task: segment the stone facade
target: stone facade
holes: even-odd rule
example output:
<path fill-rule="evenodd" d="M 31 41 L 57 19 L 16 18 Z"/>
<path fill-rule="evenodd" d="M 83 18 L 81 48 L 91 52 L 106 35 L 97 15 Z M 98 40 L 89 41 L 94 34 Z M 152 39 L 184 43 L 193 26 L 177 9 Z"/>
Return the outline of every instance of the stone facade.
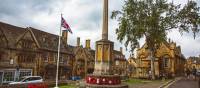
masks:
<path fill-rule="evenodd" d="M 72 74 L 73 76 L 77 76 L 81 78 L 85 78 L 86 75 L 89 74 L 93 73 L 94 69 L 95 52 L 95 51 L 91 49 L 90 44 L 90 40 L 86 40 L 86 44 L 85 44 L 86 46 L 84 47 L 80 45 L 80 39 L 78 36 L 77 41 L 77 45 L 74 49 L 73 51 L 75 55 L 75 59 L 73 68 L 73 72 Z"/>
<path fill-rule="evenodd" d="M 113 71 L 114 69 L 114 74 L 117 74 L 123 76 L 127 75 L 127 67 L 128 63 L 124 55 L 123 54 L 122 50 L 118 51 L 114 50 L 114 63 L 113 67 L 114 65 Z"/>
<path fill-rule="evenodd" d="M 57 50 L 57 44 L 58 36 L 42 31 L 36 29 L 31 27 L 25 28 L 18 27 L 7 24 L 1 22 L 0 25 L 0 38 L 1 43 L 0 52 L 2 52 L 0 56 L 0 78 L 1 82 L 8 82 L 17 80 L 18 78 L 22 76 L 39 75 L 48 80 L 49 79 L 54 79 L 56 70 Z M 73 49 L 65 43 L 65 39 L 67 39 L 62 36 L 61 50 L 59 75 L 59 79 L 66 79 L 70 77 L 71 75 L 71 70 L 73 63 L 74 55 L 72 52 Z"/>
<path fill-rule="evenodd" d="M 176 43 L 170 41 L 168 42 L 163 42 L 157 50 L 156 50 L 154 66 L 155 64 L 155 73 L 156 77 L 160 77 L 164 76 L 171 77 L 176 76 L 183 75 L 184 71 L 184 67 L 186 60 L 182 53 L 181 52 L 181 47 L 176 45 Z M 137 55 L 136 59 L 132 60 L 133 61 L 132 64 L 136 63 L 135 64 L 136 71 L 134 75 L 139 78 L 146 78 L 150 77 L 150 73 L 151 61 L 149 58 L 150 53 L 148 49 L 146 44 L 145 43 L 142 47 L 137 50 Z"/>
<path fill-rule="evenodd" d="M 18 27 L 8 24 L 0 22 L 0 77 L 0 83 L 5 82 L 9 82 L 17 80 L 19 77 L 24 76 L 37 75 L 41 76 L 46 80 L 55 80 L 56 70 L 57 53 L 58 41 L 58 35 L 51 34 L 34 28 L 28 27 L 26 28 Z M 68 36 L 68 32 L 64 31 L 63 31 L 61 39 L 60 63 L 59 68 L 59 79 L 62 80 L 71 79 L 71 77 L 75 76 L 79 76 L 83 78 L 88 74 L 89 74 L 93 73 L 94 69 L 95 55 L 95 50 L 92 50 L 90 46 L 90 40 L 86 40 L 86 46 L 84 47 L 80 45 L 80 38 L 77 39 L 77 44 L 76 46 L 68 45 L 67 42 Z M 115 58 L 119 58 L 119 56 L 124 56 L 121 58 L 125 59 L 124 55 L 118 51 L 116 51 L 117 53 L 114 52 L 112 53 Z"/>
<path fill-rule="evenodd" d="M 193 66 L 194 67 L 198 70 L 200 70 L 200 57 L 190 57 L 187 59 L 186 68 L 187 68 L 191 70 L 192 70 Z"/>

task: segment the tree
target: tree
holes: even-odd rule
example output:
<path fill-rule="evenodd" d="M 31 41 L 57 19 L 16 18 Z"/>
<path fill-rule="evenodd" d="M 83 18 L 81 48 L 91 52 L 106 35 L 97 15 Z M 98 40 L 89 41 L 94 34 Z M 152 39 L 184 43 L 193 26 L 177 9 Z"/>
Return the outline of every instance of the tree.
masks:
<path fill-rule="evenodd" d="M 196 2 L 192 1 L 188 1 L 188 3 L 182 8 L 181 9 L 181 5 L 176 5 L 172 2 L 167 2 L 167 0 L 125 0 L 125 3 L 123 7 L 122 11 L 113 11 L 112 14 L 111 18 L 113 19 L 117 19 L 119 23 L 119 27 L 116 30 L 117 38 L 120 42 L 125 41 L 125 45 L 126 49 L 130 44 L 130 47 L 132 52 L 139 46 L 139 42 L 142 38 L 146 38 L 146 43 L 150 52 L 151 63 L 151 67 L 152 79 L 155 79 L 154 60 L 156 48 L 160 46 L 161 43 L 167 39 L 167 34 L 170 30 L 179 29 L 180 33 L 185 32 L 193 31 L 194 35 L 194 39 L 195 37 L 195 33 L 197 33 L 200 29 L 198 29 L 198 26 L 200 22 L 200 18 L 198 14 L 199 7 L 198 9 Z"/>

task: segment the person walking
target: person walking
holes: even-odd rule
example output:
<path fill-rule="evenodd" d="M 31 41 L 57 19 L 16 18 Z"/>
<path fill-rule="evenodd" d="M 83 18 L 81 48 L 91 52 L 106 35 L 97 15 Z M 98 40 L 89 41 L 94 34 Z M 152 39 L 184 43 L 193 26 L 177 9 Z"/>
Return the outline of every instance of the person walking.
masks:
<path fill-rule="evenodd" d="M 196 75 L 197 69 L 196 70 L 195 66 L 193 66 L 192 71 L 193 79 L 197 80 L 196 79 Z"/>
<path fill-rule="evenodd" d="M 186 74 L 187 79 L 189 79 L 190 73 L 190 71 L 188 67 L 185 72 Z"/>

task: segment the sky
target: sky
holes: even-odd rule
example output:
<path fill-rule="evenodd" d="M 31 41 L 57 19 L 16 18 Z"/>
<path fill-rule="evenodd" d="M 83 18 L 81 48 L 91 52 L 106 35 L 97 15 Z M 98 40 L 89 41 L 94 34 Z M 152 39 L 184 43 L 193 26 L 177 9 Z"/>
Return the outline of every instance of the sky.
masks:
<path fill-rule="evenodd" d="M 94 50 L 95 48 L 95 42 L 101 39 L 102 25 L 102 16 L 103 0 L 0 0 L 0 21 L 3 22 L 17 26 L 22 27 L 33 27 L 43 31 L 58 35 L 59 33 L 61 14 L 62 13 L 64 17 L 70 26 L 73 32 L 73 34 L 69 34 L 68 37 L 68 43 L 75 46 L 77 37 L 81 37 L 81 43 L 84 47 L 86 38 L 91 40 L 91 46 Z M 199 34 L 195 40 L 194 40 L 192 35 L 191 34 L 187 34 L 181 35 L 176 31 L 173 31 L 169 32 L 168 37 L 170 38 L 179 45 L 180 45 L 182 49 L 182 53 L 187 57 L 192 56 L 199 56 L 200 54 L 200 38 Z M 110 19 L 109 20 L 109 40 L 113 41 L 114 43 L 114 49 L 119 51 L 120 47 L 123 47 L 123 53 L 125 54 L 126 58 L 128 58 L 130 54 L 129 49 L 127 52 L 124 46 L 125 45 L 121 43 L 117 40 L 117 36 L 115 33 L 118 26 L 118 22 L 116 20 Z M 110 17 L 112 11 L 115 10 L 121 10 L 124 3 L 124 0 L 109 0 L 109 15 Z M 187 0 L 174 0 L 175 3 L 179 4 L 183 4 L 187 2 Z M 144 40 L 141 40 L 141 46 L 144 42 Z"/>

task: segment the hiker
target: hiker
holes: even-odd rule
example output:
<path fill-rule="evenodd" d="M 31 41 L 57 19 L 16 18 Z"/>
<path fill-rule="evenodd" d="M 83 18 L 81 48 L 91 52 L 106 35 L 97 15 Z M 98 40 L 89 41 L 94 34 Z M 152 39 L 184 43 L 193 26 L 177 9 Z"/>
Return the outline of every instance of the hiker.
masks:
<path fill-rule="evenodd" d="M 187 79 L 189 79 L 190 74 L 190 70 L 187 68 L 185 72 L 186 74 Z"/>

